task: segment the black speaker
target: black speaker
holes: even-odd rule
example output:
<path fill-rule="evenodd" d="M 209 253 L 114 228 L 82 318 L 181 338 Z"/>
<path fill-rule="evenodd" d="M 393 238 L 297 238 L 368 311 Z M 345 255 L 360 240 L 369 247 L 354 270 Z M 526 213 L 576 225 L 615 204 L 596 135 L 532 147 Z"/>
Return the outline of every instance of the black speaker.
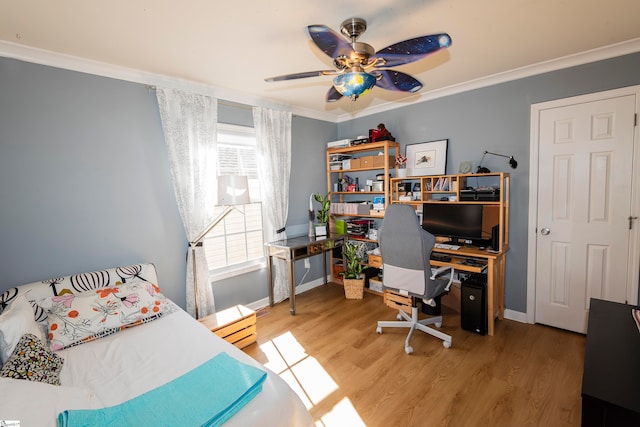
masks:
<path fill-rule="evenodd" d="M 487 316 L 486 295 L 486 275 L 475 274 L 461 282 L 461 328 L 484 336 L 487 332 L 487 326 L 488 320 Z"/>
<path fill-rule="evenodd" d="M 491 243 L 491 247 L 493 251 L 498 251 L 500 250 L 499 245 L 499 225 L 495 225 L 497 226 L 492 227 Z"/>

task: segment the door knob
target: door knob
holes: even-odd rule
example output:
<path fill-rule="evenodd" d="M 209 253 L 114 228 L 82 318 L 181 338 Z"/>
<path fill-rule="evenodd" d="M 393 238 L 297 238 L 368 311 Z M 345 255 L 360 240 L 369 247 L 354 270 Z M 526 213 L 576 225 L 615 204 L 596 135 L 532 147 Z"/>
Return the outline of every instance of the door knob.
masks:
<path fill-rule="evenodd" d="M 543 235 L 549 235 L 550 233 L 550 229 L 545 227 L 540 230 L 540 233 Z"/>

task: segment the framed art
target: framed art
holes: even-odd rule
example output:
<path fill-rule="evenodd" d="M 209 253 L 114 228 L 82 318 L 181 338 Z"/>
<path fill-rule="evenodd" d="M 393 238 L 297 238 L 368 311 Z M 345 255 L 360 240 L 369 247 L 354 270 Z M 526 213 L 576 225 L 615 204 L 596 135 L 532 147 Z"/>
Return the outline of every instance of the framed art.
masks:
<path fill-rule="evenodd" d="M 422 143 L 410 144 L 406 146 L 407 167 L 409 176 L 441 175 L 445 174 L 446 168 L 447 151 L 448 139 Z"/>

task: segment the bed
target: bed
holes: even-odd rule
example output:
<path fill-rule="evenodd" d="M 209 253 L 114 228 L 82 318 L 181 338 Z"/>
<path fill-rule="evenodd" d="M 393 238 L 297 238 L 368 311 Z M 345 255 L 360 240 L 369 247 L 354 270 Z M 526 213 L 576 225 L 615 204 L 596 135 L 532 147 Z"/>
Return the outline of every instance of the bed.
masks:
<path fill-rule="evenodd" d="M 0 295 L 0 361 L 4 364 L 0 370 L 0 420 L 17 420 L 24 426 L 56 426 L 67 415 L 94 415 L 109 410 L 129 411 L 130 425 L 147 425 L 139 417 L 163 413 L 179 414 L 185 420 L 197 411 L 228 411 L 209 425 L 240 426 L 312 426 L 314 422 L 300 399 L 281 378 L 232 345 L 212 333 L 162 294 L 153 264 L 140 264 L 46 280 L 9 289 Z M 239 382 L 244 382 L 248 372 L 256 378 L 251 385 L 253 391 L 240 400 L 233 395 L 240 386 L 222 362 L 239 366 Z M 27 368 L 20 366 L 20 348 L 37 349 L 42 359 L 32 357 Z M 188 396 L 195 390 L 206 399 L 205 408 L 195 408 L 194 396 Z M 183 382 L 194 377 L 207 378 L 196 386 Z M 180 426 L 203 425 L 200 421 L 182 421 Z M 174 388 L 163 395 L 157 394 L 178 383 L 184 388 Z M 200 372 L 206 367 L 211 370 L 210 379 Z M 231 410 L 226 406 L 225 399 L 233 399 Z M 30 380 L 20 379 L 20 375 L 31 375 Z M 34 316 L 30 321 L 27 311 Z"/>

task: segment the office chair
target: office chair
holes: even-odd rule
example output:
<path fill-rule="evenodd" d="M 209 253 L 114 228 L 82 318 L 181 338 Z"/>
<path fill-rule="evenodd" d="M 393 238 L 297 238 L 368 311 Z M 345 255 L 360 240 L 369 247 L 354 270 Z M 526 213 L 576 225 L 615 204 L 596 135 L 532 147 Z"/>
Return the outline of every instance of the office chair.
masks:
<path fill-rule="evenodd" d="M 405 350 L 408 355 L 414 351 L 409 342 L 416 329 L 443 340 L 443 346 L 448 349 L 452 343 L 452 337 L 428 326 L 432 324 L 439 328 L 442 324 L 442 315 L 419 320 L 418 315 L 417 298 L 423 299 L 423 303 L 435 306 L 435 298 L 448 291 L 453 279 L 453 267 L 447 266 L 431 271 L 430 258 L 436 237 L 421 228 L 414 208 L 408 205 L 392 204 L 386 210 L 381 229 L 379 230 L 378 239 L 383 265 L 383 288 L 411 297 L 411 316 L 400 309 L 397 317 L 398 321 L 378 321 L 377 333 L 381 335 L 383 327 L 404 328 L 410 329 L 405 342 Z"/>

